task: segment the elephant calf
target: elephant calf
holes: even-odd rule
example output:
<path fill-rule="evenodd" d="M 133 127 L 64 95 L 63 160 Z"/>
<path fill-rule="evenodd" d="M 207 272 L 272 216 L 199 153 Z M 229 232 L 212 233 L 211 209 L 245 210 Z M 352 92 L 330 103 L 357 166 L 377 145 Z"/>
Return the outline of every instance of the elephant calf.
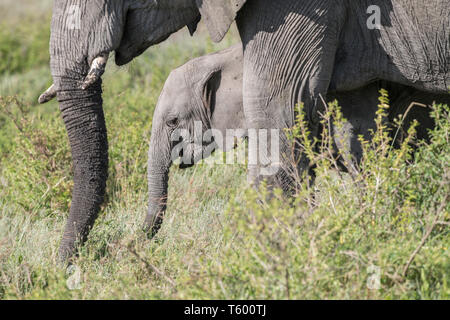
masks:
<path fill-rule="evenodd" d="M 233 129 L 234 137 L 243 137 L 247 135 L 243 107 L 243 52 L 242 45 L 236 45 L 228 49 L 192 60 L 171 72 L 165 84 L 154 113 L 148 164 L 149 208 L 144 227 L 153 235 L 159 230 L 166 207 L 169 169 L 173 161 L 181 157 L 181 168 L 189 167 L 208 155 L 217 147 L 225 151 L 234 147 L 234 140 L 227 139 L 227 130 Z M 347 120 L 343 131 L 335 130 L 334 134 L 337 147 L 344 152 L 343 157 L 349 156 L 346 169 L 354 172 L 356 168 L 352 166 L 360 160 L 362 152 L 358 139 L 358 135 L 362 135 L 369 140 L 371 129 L 375 129 L 375 118 L 378 104 L 379 90 L 383 87 L 389 91 L 392 112 L 398 114 L 404 112 L 412 102 L 431 104 L 435 96 L 421 92 L 416 89 L 392 83 L 378 81 L 361 88 L 348 92 L 327 96 L 328 100 L 337 99 Z M 410 121 L 412 116 L 416 117 L 423 125 L 418 135 L 422 138 L 426 138 L 426 129 L 433 125 L 426 109 L 415 106 L 410 112 Z M 208 130 L 213 133 L 205 143 L 204 134 Z"/>
<path fill-rule="evenodd" d="M 217 145 L 218 136 L 225 137 L 226 129 L 236 129 L 236 137 L 245 137 L 245 122 L 243 112 L 242 78 L 243 70 L 243 48 L 240 44 L 222 51 L 194 59 L 182 66 L 172 71 L 165 83 L 154 113 L 149 153 L 148 173 L 149 195 L 149 207 L 145 225 L 153 233 L 159 229 L 166 206 L 169 168 L 174 160 L 181 156 L 181 162 L 180 167 L 185 168 L 191 166 L 216 147 L 228 150 L 235 146 L 226 143 Z M 203 143 L 203 134 L 209 129 L 213 129 L 210 141 L 216 141 L 212 143 Z"/>

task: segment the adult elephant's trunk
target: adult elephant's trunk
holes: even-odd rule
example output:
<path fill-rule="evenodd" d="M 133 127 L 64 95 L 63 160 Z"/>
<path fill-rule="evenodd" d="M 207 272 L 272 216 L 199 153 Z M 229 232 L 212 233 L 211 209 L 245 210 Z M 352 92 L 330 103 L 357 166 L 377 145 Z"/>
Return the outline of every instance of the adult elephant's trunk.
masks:
<path fill-rule="evenodd" d="M 145 220 L 144 227 L 145 231 L 149 233 L 152 237 L 157 233 L 161 226 L 167 203 L 169 169 L 172 163 L 171 156 L 171 144 L 167 133 L 159 129 L 159 126 L 154 122 L 152 133 L 148 157 L 148 181 L 149 195 L 148 212 Z"/>
<path fill-rule="evenodd" d="M 101 76 L 104 70 L 109 53 L 117 48 L 121 40 L 126 11 L 123 1 L 103 1 L 99 0 L 81 1 L 54 0 L 50 44 L 50 65 L 54 84 L 39 100 L 44 103 L 56 94 L 67 131 L 72 152 L 74 181 L 70 211 L 59 250 L 59 257 L 62 262 L 67 262 L 76 252 L 76 248 L 85 241 L 94 223 L 104 199 L 108 168 L 108 149 L 107 134 L 103 109 Z"/>
<path fill-rule="evenodd" d="M 82 73 L 78 76 L 74 74 L 68 77 L 55 78 L 59 89 L 57 95 L 62 115 L 67 131 L 72 153 L 74 177 L 74 185 L 72 195 L 72 201 L 69 216 L 59 250 L 60 260 L 67 261 L 76 251 L 76 247 L 84 242 L 97 216 L 104 198 L 108 166 L 108 149 L 107 134 L 102 105 L 102 97 L 101 80 L 92 85 L 89 89 L 85 90 L 80 89 L 80 80 L 84 79 Z"/>

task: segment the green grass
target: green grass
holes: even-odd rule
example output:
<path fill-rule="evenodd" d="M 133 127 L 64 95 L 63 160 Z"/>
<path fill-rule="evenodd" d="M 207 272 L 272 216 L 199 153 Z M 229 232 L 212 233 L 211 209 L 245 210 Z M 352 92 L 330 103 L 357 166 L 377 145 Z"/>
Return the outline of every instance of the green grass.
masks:
<path fill-rule="evenodd" d="M 49 30 L 51 5 L 51 1 L 45 0 L 37 2 L 30 0 L 3 0 L 0 6 L 0 75 L 4 75 L 27 71 L 32 68 L 45 64 L 49 62 Z M 24 10 L 26 8 L 31 11 Z"/>
<path fill-rule="evenodd" d="M 450 177 L 449 108 L 441 107 L 436 112 L 438 125 L 430 145 L 422 145 L 414 156 L 407 143 L 398 151 L 392 150 L 383 129 L 372 144 L 367 144 L 361 174 L 355 178 L 337 172 L 328 158 L 309 150 L 318 166 L 316 186 L 311 189 L 304 186 L 291 204 L 278 193 L 269 201 L 263 187 L 259 193 L 247 188 L 245 167 L 199 165 L 187 170 L 172 169 L 170 178 L 169 205 L 163 228 L 154 241 L 147 240 L 140 230 L 146 211 L 147 194 L 146 175 L 147 150 L 154 107 L 165 80 L 171 70 L 194 57 L 229 46 L 237 40 L 235 31 L 219 45 L 211 43 L 204 29 L 192 39 L 185 30 L 146 53 L 129 66 L 120 68 L 110 65 L 105 77 L 104 101 L 110 148 L 110 163 L 107 198 L 87 243 L 81 250 L 76 273 L 69 277 L 56 263 L 56 255 L 70 203 L 72 180 L 70 152 L 56 101 L 42 107 L 35 104 L 37 97 L 51 82 L 46 55 L 48 51 L 48 10 L 41 9 L 21 27 L 25 30 L 42 30 L 25 37 L 15 37 L 12 29 L 1 29 L 9 43 L 5 48 L 9 63 L 0 60 L 0 142 L 0 299 L 115 299 L 246 298 L 411 299 L 449 299 L 450 263 L 449 211 Z M 368 290 L 367 281 L 374 278 L 379 267 L 380 289 Z M 80 287 L 70 290 L 67 282 L 80 277 Z M 18 25 L 10 15 L 3 23 Z M 304 131 L 299 120 L 298 136 Z M 20 60 L 23 50 L 31 53 Z M 5 97 L 16 95 L 18 101 Z"/>

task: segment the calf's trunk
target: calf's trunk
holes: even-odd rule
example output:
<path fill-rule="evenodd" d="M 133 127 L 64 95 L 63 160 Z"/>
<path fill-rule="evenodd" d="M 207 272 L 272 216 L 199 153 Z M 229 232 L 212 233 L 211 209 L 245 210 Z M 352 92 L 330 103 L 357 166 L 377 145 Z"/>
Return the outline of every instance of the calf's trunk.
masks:
<path fill-rule="evenodd" d="M 161 226 L 167 203 L 169 169 L 172 163 L 171 158 L 171 146 L 168 137 L 163 138 L 161 134 L 163 130 L 158 130 L 159 126 L 157 124 L 153 127 L 148 158 L 148 183 L 149 193 L 148 212 L 144 224 L 144 229 L 152 237 L 158 232 Z"/>

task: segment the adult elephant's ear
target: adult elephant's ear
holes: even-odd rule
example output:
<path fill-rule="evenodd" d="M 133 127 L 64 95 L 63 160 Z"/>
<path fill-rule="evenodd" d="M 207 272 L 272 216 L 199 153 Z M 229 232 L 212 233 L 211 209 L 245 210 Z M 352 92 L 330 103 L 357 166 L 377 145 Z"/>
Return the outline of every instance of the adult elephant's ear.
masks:
<path fill-rule="evenodd" d="M 242 7 L 245 4 L 246 0 L 196 0 L 198 6 L 203 20 L 205 21 L 211 37 L 214 42 L 220 42 L 223 38 L 229 29 L 233 21 L 235 20 L 237 13 Z"/>

